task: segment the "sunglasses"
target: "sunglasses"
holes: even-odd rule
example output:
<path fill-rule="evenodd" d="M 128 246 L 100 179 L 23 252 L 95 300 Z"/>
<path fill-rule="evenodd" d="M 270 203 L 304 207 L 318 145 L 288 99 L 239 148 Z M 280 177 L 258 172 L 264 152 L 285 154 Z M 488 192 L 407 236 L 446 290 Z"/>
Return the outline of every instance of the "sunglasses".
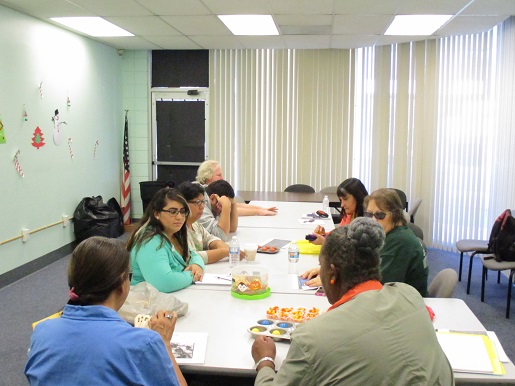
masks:
<path fill-rule="evenodd" d="M 129 281 L 132 281 L 133 272 L 131 270 L 128 274 L 128 277 Z"/>
<path fill-rule="evenodd" d="M 378 220 L 382 220 L 391 212 L 384 212 L 378 211 L 374 213 L 370 212 L 366 211 L 368 212 L 364 212 L 364 217 L 366 217 L 370 218 L 374 217 Z"/>
<path fill-rule="evenodd" d="M 183 208 L 179 209 L 175 208 L 172 208 L 168 209 L 164 209 L 160 211 L 162 212 L 166 212 L 173 216 L 177 216 L 177 214 L 181 213 L 181 216 L 185 217 L 189 212 L 187 209 Z"/>

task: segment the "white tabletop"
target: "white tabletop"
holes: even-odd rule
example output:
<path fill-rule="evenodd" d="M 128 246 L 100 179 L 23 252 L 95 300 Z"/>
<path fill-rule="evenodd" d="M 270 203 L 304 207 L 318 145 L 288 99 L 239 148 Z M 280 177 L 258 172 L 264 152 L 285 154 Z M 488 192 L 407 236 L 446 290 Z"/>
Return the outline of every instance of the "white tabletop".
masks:
<path fill-rule="evenodd" d="M 316 307 L 326 311 L 329 305 L 326 297 L 313 295 L 315 291 L 304 291 L 293 287 L 294 277 L 288 273 L 287 245 L 276 254 L 257 254 L 256 261 L 251 264 L 268 270 L 271 293 L 270 297 L 260 300 L 241 300 L 231 296 L 230 286 L 194 285 L 174 294 L 181 300 L 190 304 L 187 316 L 179 318 L 176 328 L 176 332 L 208 332 L 208 340 L 205 363 L 198 365 L 180 365 L 184 370 L 201 373 L 255 375 L 254 363 L 250 352 L 254 337 L 246 330 L 255 325 L 258 320 L 266 318 L 266 311 L 270 306 L 289 307 Z M 280 210 L 276 216 L 266 217 L 256 216 L 239 218 L 240 223 L 236 234 L 242 247 L 249 242 L 262 245 L 273 239 L 290 240 L 301 240 L 314 229 L 313 224 L 305 225 L 298 222 L 302 214 L 317 210 L 317 206 L 309 203 L 277 202 L 253 202 L 264 207 L 277 206 Z M 439 329 L 470 331 L 485 331 L 484 327 L 464 302 L 459 299 L 431 299 L 424 300 L 435 311 L 434 328 Z M 502 376 L 462 373 L 454 373 L 457 381 L 470 381 L 481 383 L 515 383 L 515 366 L 511 362 L 505 365 L 506 375 Z M 229 274 L 230 270 L 227 258 L 214 264 L 206 265 L 205 272 L 215 274 Z M 300 255 L 299 274 L 318 265 L 318 255 Z M 277 342 L 277 363 L 278 368 L 286 356 L 289 346 L 289 342 Z M 334 229 L 333 221 L 327 220 L 326 230 Z"/>
<path fill-rule="evenodd" d="M 272 293 L 268 298 L 260 300 L 243 300 L 235 298 L 230 294 L 229 288 L 217 291 L 199 291 L 193 288 L 188 288 L 176 293 L 180 300 L 189 303 L 189 310 L 187 315 L 178 319 L 176 332 L 207 332 L 208 336 L 205 363 L 198 365 L 180 365 L 185 371 L 199 372 L 206 372 L 216 374 L 238 374 L 255 375 L 254 362 L 251 355 L 251 348 L 254 339 L 247 329 L 255 325 L 259 319 L 266 319 L 266 310 L 271 306 L 286 307 L 316 307 L 324 311 L 330 306 L 326 297 L 276 293 Z M 464 302 L 460 299 L 425 299 L 426 303 L 433 309 L 436 315 L 433 325 L 437 329 L 461 330 L 474 331 L 485 331 L 484 327 Z M 515 367 L 510 363 L 506 366 L 506 375 L 502 377 L 477 374 L 456 373 L 455 378 L 463 380 L 475 380 L 483 382 L 496 382 L 508 380 L 515 381 Z M 289 346 L 288 340 L 276 343 L 277 351 L 276 364 L 279 369 L 287 353 Z"/>
<path fill-rule="evenodd" d="M 302 229 L 307 233 L 311 233 L 317 224 L 323 225 L 327 231 L 334 229 L 334 224 L 331 215 L 326 219 L 318 219 L 313 222 L 309 222 L 309 219 L 300 220 L 304 214 L 316 212 L 321 209 L 321 204 L 308 203 L 304 202 L 256 201 L 251 201 L 250 204 L 268 208 L 274 206 L 278 208 L 278 213 L 274 216 L 243 216 L 238 218 L 238 228 L 245 227 L 257 228 Z"/>

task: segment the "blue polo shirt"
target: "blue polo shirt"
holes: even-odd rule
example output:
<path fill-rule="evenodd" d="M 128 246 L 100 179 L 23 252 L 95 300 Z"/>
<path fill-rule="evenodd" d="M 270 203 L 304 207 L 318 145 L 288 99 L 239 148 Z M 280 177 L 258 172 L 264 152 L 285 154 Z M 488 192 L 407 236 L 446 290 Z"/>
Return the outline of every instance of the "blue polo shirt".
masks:
<path fill-rule="evenodd" d="M 25 369 L 25 374 L 32 385 L 179 385 L 173 366 L 165 346 L 159 334 L 151 330 L 133 327 L 122 319 L 115 310 L 102 306 L 81 306 L 65 305 L 62 317 L 42 322 L 36 326 L 32 336 L 28 362 Z"/>

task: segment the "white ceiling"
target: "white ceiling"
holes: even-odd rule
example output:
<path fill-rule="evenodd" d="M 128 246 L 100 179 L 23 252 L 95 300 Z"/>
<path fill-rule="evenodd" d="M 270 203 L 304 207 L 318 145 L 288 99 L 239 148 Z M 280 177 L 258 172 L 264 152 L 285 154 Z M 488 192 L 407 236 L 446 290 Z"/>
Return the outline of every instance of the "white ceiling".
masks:
<path fill-rule="evenodd" d="M 307 49 L 352 48 L 427 39 L 419 36 L 384 36 L 385 31 L 396 14 L 451 14 L 455 16 L 431 37 L 435 38 L 444 36 L 469 34 L 487 31 L 510 16 L 515 14 L 515 0 L 0 0 L 0 4 L 51 23 L 50 17 L 87 16 L 100 16 L 134 34 L 134 37 L 92 38 L 119 49 L 187 49 L 242 48 L 298 48 Z M 272 14 L 280 32 L 280 36 L 234 36 L 217 17 L 218 14 Z"/>

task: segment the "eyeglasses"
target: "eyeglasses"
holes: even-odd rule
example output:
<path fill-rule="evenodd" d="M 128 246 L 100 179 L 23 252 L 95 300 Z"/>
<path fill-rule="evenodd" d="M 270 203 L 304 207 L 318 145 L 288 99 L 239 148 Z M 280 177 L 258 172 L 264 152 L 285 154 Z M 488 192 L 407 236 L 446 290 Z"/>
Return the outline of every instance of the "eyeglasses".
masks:
<path fill-rule="evenodd" d="M 189 212 L 187 209 L 183 208 L 179 209 L 175 208 L 172 208 L 168 209 L 164 209 L 160 211 L 162 212 L 166 212 L 173 216 L 177 216 L 177 214 L 181 213 L 181 216 L 185 217 Z"/>
<path fill-rule="evenodd" d="M 384 212 L 378 211 L 374 213 L 370 212 L 364 212 L 364 217 L 366 217 L 370 218 L 374 217 L 378 220 L 382 220 L 391 212 Z"/>
<path fill-rule="evenodd" d="M 198 207 L 202 207 L 202 206 L 207 204 L 207 200 L 204 199 L 204 200 L 197 199 L 197 200 L 188 201 L 188 203 L 197 205 Z"/>

